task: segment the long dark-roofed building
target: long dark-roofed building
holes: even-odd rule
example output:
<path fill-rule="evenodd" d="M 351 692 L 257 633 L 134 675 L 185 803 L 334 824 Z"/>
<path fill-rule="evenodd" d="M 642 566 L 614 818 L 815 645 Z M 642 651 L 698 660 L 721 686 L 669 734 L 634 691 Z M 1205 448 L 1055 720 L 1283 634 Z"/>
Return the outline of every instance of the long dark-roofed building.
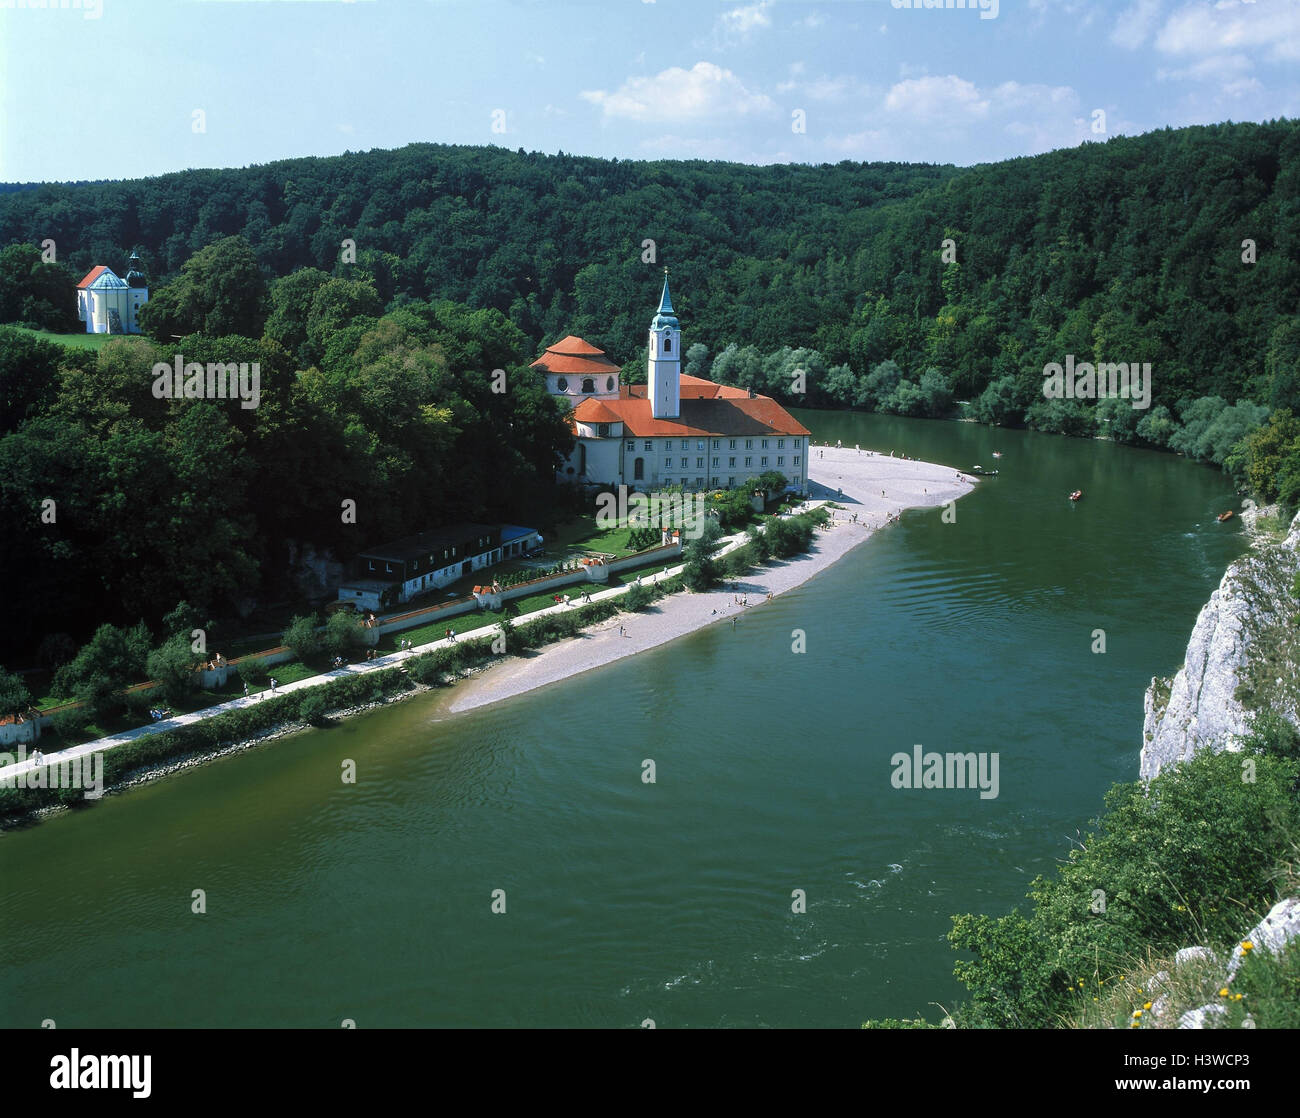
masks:
<path fill-rule="evenodd" d="M 405 602 L 420 594 L 449 584 L 473 572 L 525 553 L 541 542 L 535 529 L 511 525 L 493 526 L 471 522 L 463 522 L 413 535 L 362 552 L 354 558 L 352 577 L 340 586 L 338 599 L 354 603 L 359 609 L 379 609 L 391 603 L 384 601 L 386 594 L 392 603 Z"/>

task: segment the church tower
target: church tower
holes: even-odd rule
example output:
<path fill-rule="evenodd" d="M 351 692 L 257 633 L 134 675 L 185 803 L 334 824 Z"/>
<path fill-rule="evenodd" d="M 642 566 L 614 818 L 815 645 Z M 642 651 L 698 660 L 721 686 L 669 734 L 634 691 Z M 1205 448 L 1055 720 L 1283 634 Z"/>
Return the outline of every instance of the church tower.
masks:
<path fill-rule="evenodd" d="M 128 289 L 128 299 L 127 312 L 129 321 L 126 328 L 128 333 L 141 333 L 138 318 L 139 309 L 149 300 L 148 282 L 138 255 L 133 251 L 129 260 L 129 268 L 126 279 Z"/>
<path fill-rule="evenodd" d="M 666 267 L 665 278 L 660 307 L 650 326 L 649 337 L 648 389 L 653 418 L 680 418 L 680 329 L 671 304 Z"/>

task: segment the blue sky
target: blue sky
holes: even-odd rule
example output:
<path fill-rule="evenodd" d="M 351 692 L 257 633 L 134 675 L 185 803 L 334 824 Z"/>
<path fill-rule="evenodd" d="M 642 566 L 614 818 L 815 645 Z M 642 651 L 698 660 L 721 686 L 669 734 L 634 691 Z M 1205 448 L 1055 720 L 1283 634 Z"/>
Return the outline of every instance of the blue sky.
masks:
<path fill-rule="evenodd" d="M 1300 116 L 1300 0 L 967 0 L 988 10 L 896 8 L 904 0 L 754 0 L 38 0 L 0 0 L 0 181 L 126 178 L 194 167 L 226 167 L 430 141 L 627 158 L 715 158 L 755 163 L 894 160 L 968 165 L 1173 125 Z"/>

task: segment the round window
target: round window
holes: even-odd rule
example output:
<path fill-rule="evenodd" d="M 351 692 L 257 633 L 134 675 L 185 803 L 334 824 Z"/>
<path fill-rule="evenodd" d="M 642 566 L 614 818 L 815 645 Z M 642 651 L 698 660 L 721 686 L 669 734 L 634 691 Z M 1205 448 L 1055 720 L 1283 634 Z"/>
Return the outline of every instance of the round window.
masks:
<path fill-rule="evenodd" d="M 568 382 L 566 377 L 560 376 L 556 383 L 558 390 L 562 392 L 567 390 Z"/>
<path fill-rule="evenodd" d="M 615 383 L 613 376 L 607 378 L 606 390 L 610 392 L 614 391 Z"/>

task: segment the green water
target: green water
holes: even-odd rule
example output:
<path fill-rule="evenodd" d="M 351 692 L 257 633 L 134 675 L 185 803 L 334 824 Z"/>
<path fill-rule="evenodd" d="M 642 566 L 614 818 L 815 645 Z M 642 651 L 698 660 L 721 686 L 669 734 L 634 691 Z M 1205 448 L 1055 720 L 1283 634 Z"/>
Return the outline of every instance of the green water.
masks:
<path fill-rule="evenodd" d="M 958 504 L 956 524 L 942 524 L 938 510 L 911 513 L 809 583 L 748 614 L 737 631 L 719 626 L 593 673 L 474 713 L 446 716 L 444 696 L 426 696 L 216 762 L 0 838 L 0 1026 L 244 1026 L 532 1026 L 849 1026 L 871 1016 L 931 1014 L 961 998 L 945 936 L 954 911 L 1006 911 L 1067 849 L 1112 782 L 1137 776 L 1144 689 L 1151 675 L 1176 669 L 1197 612 L 1244 541 L 1213 515 L 1236 503 L 1222 474 L 1158 453 L 963 424 L 803 412 L 816 437 L 891 449 L 964 469 L 1002 448 L 1001 473 Z M 889 756 L 920 742 L 929 750 L 999 753 L 1000 796 L 985 801 L 975 791 L 893 789 Z M 792 629 L 806 631 L 807 654 L 791 654 Z M 343 760 L 357 762 L 358 784 L 340 782 Z M 194 889 L 206 891 L 206 915 L 190 912 Z M 792 890 L 806 891 L 807 913 L 792 913 Z M 491 913 L 494 889 L 506 890 L 506 914 Z M 645 758 L 656 761 L 657 784 L 640 780 Z M 1091 652 L 1094 629 L 1106 630 L 1106 654 Z"/>

